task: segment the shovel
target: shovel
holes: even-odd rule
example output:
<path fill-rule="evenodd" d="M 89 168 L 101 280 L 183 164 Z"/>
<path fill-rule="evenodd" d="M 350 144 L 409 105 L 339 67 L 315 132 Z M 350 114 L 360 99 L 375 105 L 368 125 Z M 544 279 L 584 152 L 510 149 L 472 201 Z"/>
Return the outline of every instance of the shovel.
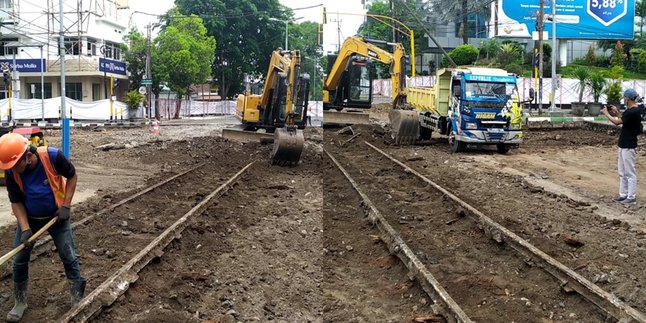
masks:
<path fill-rule="evenodd" d="M 54 224 L 55 224 L 58 218 L 59 217 L 54 217 L 44 226 L 33 235 L 29 239 L 28 241 L 33 243 L 34 242 L 47 230 Z M 25 244 L 21 244 L 15 248 L 11 251 L 0 258 L 0 266 L 2 266 L 6 261 L 14 256 L 25 248 Z"/>

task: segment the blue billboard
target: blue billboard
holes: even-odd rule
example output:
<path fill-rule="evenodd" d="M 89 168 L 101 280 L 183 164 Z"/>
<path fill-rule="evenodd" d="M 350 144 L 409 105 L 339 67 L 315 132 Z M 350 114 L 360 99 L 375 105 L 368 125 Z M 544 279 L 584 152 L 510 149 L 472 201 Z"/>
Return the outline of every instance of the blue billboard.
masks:
<path fill-rule="evenodd" d="M 634 39 L 635 0 L 556 0 L 556 37 L 563 39 Z M 536 31 L 536 24 L 540 0 L 500 0 L 499 5 L 498 37 L 524 37 L 531 38 L 532 32 Z M 552 16 L 552 0 L 544 0 L 545 30 L 549 36 L 552 32 L 551 20 Z"/>
<path fill-rule="evenodd" d="M 103 58 L 99 58 L 99 71 L 110 73 L 123 75 L 127 75 L 126 69 L 126 65 L 124 62 L 113 60 Z"/>
<path fill-rule="evenodd" d="M 14 69 L 14 59 L 0 59 L 0 70 L 3 70 L 7 68 L 12 71 L 16 70 L 19 72 L 30 72 L 32 73 L 41 72 L 41 68 L 43 69 L 42 72 L 46 72 L 47 67 L 46 66 L 45 59 L 16 59 L 15 61 L 16 65 Z"/>

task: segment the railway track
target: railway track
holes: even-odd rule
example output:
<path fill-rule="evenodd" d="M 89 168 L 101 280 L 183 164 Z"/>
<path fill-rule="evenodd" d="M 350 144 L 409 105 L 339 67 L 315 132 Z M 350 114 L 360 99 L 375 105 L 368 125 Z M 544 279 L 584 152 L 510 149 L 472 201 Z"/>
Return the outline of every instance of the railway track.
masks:
<path fill-rule="evenodd" d="M 450 321 L 464 322 L 473 321 L 498 321 L 502 316 L 507 321 L 537 321 L 541 319 L 552 319 L 568 321 L 601 321 L 608 320 L 646 322 L 646 316 L 602 289 L 540 250 L 426 177 L 366 142 L 369 149 L 339 150 L 326 153 L 362 198 L 365 212 L 380 229 L 384 240 L 393 254 L 400 258 L 435 303 L 435 311 Z M 357 155 L 365 157 L 358 160 Z"/>
<path fill-rule="evenodd" d="M 122 292 L 124 296 L 93 318 L 92 322 L 142 321 L 202 322 L 206 320 L 221 321 L 320 321 L 320 290 L 310 290 L 305 282 L 320 279 L 320 268 L 315 265 L 318 261 L 312 250 L 320 250 L 317 232 L 321 232 L 320 219 L 311 210 L 320 210 L 321 191 L 319 172 L 296 170 L 257 163 L 240 177 L 241 184 L 183 223 L 186 228 L 178 239 L 157 251 L 157 259 L 137 271 L 138 281 Z M 292 177 L 297 173 L 309 184 L 311 191 L 300 191 Z M 96 291 L 82 303 L 100 301 Z M 84 321 L 87 315 L 76 315 L 72 321 Z M 294 298 L 304 299 L 305 303 L 289 301 Z M 308 240 L 313 249 L 308 248 Z"/>
<path fill-rule="evenodd" d="M 53 245 L 46 240 L 40 241 L 36 250 L 42 254 L 31 261 L 30 271 L 29 309 L 25 314 L 22 321 L 50 321 L 54 317 L 60 317 L 62 321 L 84 321 L 103 306 L 109 305 L 111 297 L 118 297 L 125 287 L 137 278 L 137 271 L 144 266 L 152 259 L 159 256 L 164 246 L 180 235 L 189 216 L 204 209 L 212 198 L 226 191 L 249 165 L 240 170 L 235 165 L 246 158 L 241 158 L 225 165 L 201 164 L 186 171 L 166 179 L 105 208 L 95 213 L 89 214 L 74 223 L 77 246 L 82 273 L 88 280 L 84 302 L 70 311 L 68 286 L 57 253 L 53 252 Z M 14 303 L 10 293 L 3 293 L 2 313 L 6 313 Z M 5 291 L 12 291 L 10 276 L 5 276 L 0 284 Z"/>

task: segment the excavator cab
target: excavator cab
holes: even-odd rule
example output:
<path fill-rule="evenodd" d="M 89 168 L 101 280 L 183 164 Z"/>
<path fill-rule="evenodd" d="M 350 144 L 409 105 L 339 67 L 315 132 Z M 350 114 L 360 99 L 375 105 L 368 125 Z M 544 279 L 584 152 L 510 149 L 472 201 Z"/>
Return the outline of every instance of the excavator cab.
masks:
<path fill-rule="evenodd" d="M 347 107 L 366 109 L 371 108 L 372 98 L 372 83 L 374 76 L 374 63 L 370 58 L 359 56 L 354 56 L 350 58 L 346 67 L 342 74 L 341 79 L 336 91 L 330 91 L 330 96 L 333 97 L 333 104 L 329 104 L 339 111 Z M 336 60 L 336 55 L 331 55 L 332 59 Z M 329 68 L 332 65 L 328 64 Z"/>

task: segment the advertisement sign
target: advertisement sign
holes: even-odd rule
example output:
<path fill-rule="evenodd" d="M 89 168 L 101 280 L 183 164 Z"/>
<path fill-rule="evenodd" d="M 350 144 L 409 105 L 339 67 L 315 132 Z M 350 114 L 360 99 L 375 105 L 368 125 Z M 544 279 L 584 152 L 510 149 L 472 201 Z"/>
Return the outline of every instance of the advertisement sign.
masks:
<path fill-rule="evenodd" d="M 99 71 L 110 73 L 123 75 L 127 75 L 126 68 L 126 64 L 123 62 L 103 58 L 99 58 Z"/>
<path fill-rule="evenodd" d="M 7 68 L 12 71 L 25 72 L 30 73 L 34 73 L 41 72 L 41 67 L 43 68 L 43 72 L 47 72 L 47 67 L 44 59 L 40 60 L 41 59 L 15 59 L 16 65 L 14 69 L 13 63 L 13 59 L 0 59 L 0 70 L 4 70 Z"/>
<path fill-rule="evenodd" d="M 631 0 L 556 0 L 556 37 L 563 39 L 633 39 L 634 33 L 635 1 Z M 500 0 L 498 10 L 499 16 L 498 37 L 513 37 L 530 38 L 533 31 L 536 31 L 536 24 L 539 11 L 539 0 Z M 552 0 L 545 0 L 544 4 L 545 30 L 551 38 L 552 29 Z"/>

